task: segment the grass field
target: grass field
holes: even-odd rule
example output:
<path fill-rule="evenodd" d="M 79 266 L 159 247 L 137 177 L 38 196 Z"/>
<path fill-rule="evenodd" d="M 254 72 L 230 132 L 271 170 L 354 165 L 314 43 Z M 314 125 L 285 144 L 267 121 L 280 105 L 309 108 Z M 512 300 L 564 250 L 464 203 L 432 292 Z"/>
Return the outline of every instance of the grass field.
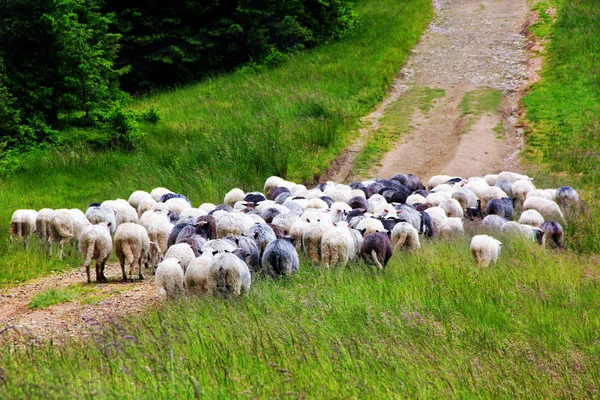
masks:
<path fill-rule="evenodd" d="M 468 238 L 451 241 L 425 241 L 420 252 L 395 254 L 384 273 L 377 273 L 360 263 L 344 269 L 322 270 L 303 260 L 299 274 L 284 280 L 256 279 L 248 298 L 230 300 L 192 299 L 168 304 L 145 315 L 118 320 L 94 336 L 63 346 L 22 347 L 6 345 L 0 350 L 2 398 L 196 398 L 279 397 L 302 398 L 598 398 L 600 387 L 600 313 L 600 259 L 597 255 L 597 203 L 593 202 L 600 173 L 594 166 L 593 154 L 581 161 L 579 152 L 594 151 L 598 142 L 587 144 L 594 125 L 593 111 L 600 102 L 597 86 L 578 83 L 580 79 L 592 80 L 598 64 L 581 60 L 599 58 L 598 36 L 586 38 L 599 27 L 600 5 L 588 0 L 573 0 L 559 7 L 556 25 L 537 27 L 552 39 L 543 80 L 536 84 L 523 102 L 529 119 L 528 167 L 540 172 L 535 181 L 556 186 L 565 182 L 582 189 L 589 210 L 566 226 L 570 251 L 547 251 L 532 243 L 502 238 L 505 244 L 496 266 L 477 270 L 468 251 Z M 388 15 L 392 2 L 361 2 L 358 9 L 369 10 L 377 4 L 377 15 Z M 27 171 L 11 183 L 22 190 Z M 582 89 L 559 97 L 571 85 Z M 561 102 L 568 96 L 579 108 Z"/>

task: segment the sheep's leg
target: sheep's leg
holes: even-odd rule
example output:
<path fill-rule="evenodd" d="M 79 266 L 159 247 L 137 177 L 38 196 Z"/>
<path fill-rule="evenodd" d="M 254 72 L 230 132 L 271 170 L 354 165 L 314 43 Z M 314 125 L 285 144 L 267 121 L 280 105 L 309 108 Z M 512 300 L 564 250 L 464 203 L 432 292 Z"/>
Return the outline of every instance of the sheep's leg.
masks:
<path fill-rule="evenodd" d="M 125 269 L 125 263 L 124 256 L 122 255 L 119 256 L 120 265 L 122 270 L 123 280 L 126 281 L 127 279 L 127 277 Z"/>
<path fill-rule="evenodd" d="M 100 265 L 99 270 L 99 276 L 97 276 L 97 281 L 102 282 L 106 282 L 107 280 L 107 279 L 104 274 L 106 261 L 105 259 Z"/>
<path fill-rule="evenodd" d="M 141 280 L 145 279 L 143 278 L 142 267 L 142 260 L 140 256 L 139 263 L 139 279 Z"/>
<path fill-rule="evenodd" d="M 92 282 L 91 281 L 90 266 L 91 265 L 87 264 L 83 266 L 86 268 L 87 282 L 88 284 Z M 96 265 L 96 269 L 97 271 L 97 267 Z"/>

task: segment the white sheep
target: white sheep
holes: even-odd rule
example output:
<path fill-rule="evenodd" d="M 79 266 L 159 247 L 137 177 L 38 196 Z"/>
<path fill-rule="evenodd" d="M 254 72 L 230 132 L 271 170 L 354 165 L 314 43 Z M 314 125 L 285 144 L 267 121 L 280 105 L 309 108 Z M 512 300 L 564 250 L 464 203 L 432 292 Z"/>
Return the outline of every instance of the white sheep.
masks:
<path fill-rule="evenodd" d="M 477 235 L 472 237 L 470 248 L 471 253 L 479 267 L 487 267 L 491 263 L 495 263 L 500 253 L 501 247 L 503 244 L 499 240 L 487 235 Z"/>
<path fill-rule="evenodd" d="M 85 215 L 88 220 L 91 224 L 98 224 L 104 222 L 110 227 L 111 234 L 115 233 L 116 227 L 116 219 L 115 214 L 112 208 L 99 206 L 91 206 L 86 210 Z"/>
<path fill-rule="evenodd" d="M 179 243 L 173 245 L 169 247 L 165 254 L 165 258 L 175 258 L 179 260 L 181 266 L 185 272 L 189 264 L 192 260 L 196 258 L 193 250 L 189 244 L 185 243 Z"/>
<path fill-rule="evenodd" d="M 463 223 L 461 218 L 451 217 L 447 217 L 443 222 L 439 228 L 439 235 L 442 237 L 447 237 L 452 236 L 456 234 L 464 234 L 464 228 Z"/>
<path fill-rule="evenodd" d="M 244 191 L 238 188 L 234 188 L 227 193 L 224 198 L 223 203 L 228 205 L 232 207 L 239 201 L 243 201 L 245 197 L 245 195 Z"/>
<path fill-rule="evenodd" d="M 206 211 L 208 213 L 216 209 L 216 205 L 212 203 L 204 203 L 200 205 L 199 209 Z"/>
<path fill-rule="evenodd" d="M 138 209 L 138 208 L 140 204 L 143 200 L 153 200 L 152 195 L 146 191 L 138 190 L 139 191 L 134 191 L 130 196 L 128 200 L 128 202 L 133 208 Z"/>
<path fill-rule="evenodd" d="M 511 187 L 512 195 L 518 199 L 522 204 L 525 200 L 529 192 L 536 189 L 534 185 L 532 184 L 530 180 L 518 180 L 513 183 Z"/>
<path fill-rule="evenodd" d="M 348 204 L 340 202 L 335 202 L 331 205 L 330 210 L 330 214 L 332 222 L 336 223 L 340 221 L 345 218 L 345 214 L 346 214 L 352 211 L 352 209 Z"/>
<path fill-rule="evenodd" d="M 356 227 L 357 230 L 360 231 L 364 238 L 371 233 L 377 232 L 381 232 L 385 231 L 385 228 L 380 220 L 373 218 L 365 218 L 360 221 Z"/>
<path fill-rule="evenodd" d="M 154 270 L 157 266 L 157 265 L 162 259 L 168 248 L 168 239 L 173 227 L 173 226 L 165 215 L 161 215 L 162 218 L 156 218 L 149 223 L 146 227 L 150 241 L 149 258 L 150 264 Z"/>
<path fill-rule="evenodd" d="M 425 199 L 425 202 L 430 204 L 434 206 L 438 206 L 443 200 L 450 199 L 452 196 L 452 192 L 448 191 L 443 191 L 441 192 L 433 192 L 428 195 Z"/>
<path fill-rule="evenodd" d="M 225 294 L 231 294 L 238 296 L 249 293 L 251 285 L 251 275 L 247 264 L 236 255 L 232 253 L 220 253 L 213 258 L 209 266 L 208 285 L 208 294 L 216 294 L 219 292 Z"/>
<path fill-rule="evenodd" d="M 110 226 L 111 222 L 101 222 L 98 224 L 86 226 L 83 230 L 79 238 L 79 248 L 84 260 L 83 266 L 86 270 L 87 278 L 87 282 L 91 283 L 90 265 L 93 258 L 96 260 L 95 270 L 97 282 L 103 282 L 107 280 L 104 274 L 105 264 L 109 257 L 113 247 Z"/>
<path fill-rule="evenodd" d="M 498 176 L 498 180 L 505 179 L 510 181 L 514 183 L 515 182 L 519 180 L 527 180 L 531 181 L 533 179 L 532 178 L 525 175 L 507 171 L 502 171 Z"/>
<path fill-rule="evenodd" d="M 463 187 L 456 190 L 452 193 L 452 198 L 458 201 L 464 211 L 468 208 L 477 207 L 477 201 L 478 199 L 476 194 L 472 190 L 468 188 Z"/>
<path fill-rule="evenodd" d="M 315 198 L 308 200 L 306 210 L 313 209 L 319 209 L 326 210 L 330 209 L 326 202 L 319 198 Z"/>
<path fill-rule="evenodd" d="M 389 205 L 383 196 L 378 194 L 373 194 L 368 200 L 368 207 L 369 207 L 367 211 L 374 214 L 380 213 L 384 210 L 393 206 Z"/>
<path fill-rule="evenodd" d="M 351 234 L 347 223 L 342 221 L 331 227 L 324 233 L 321 239 L 321 263 L 327 268 L 335 265 L 339 263 L 343 267 L 345 267 L 352 256 L 355 252 L 354 245 L 354 240 Z"/>
<path fill-rule="evenodd" d="M 436 234 L 439 234 L 440 230 L 440 228 L 445 221 L 447 217 L 445 212 L 442 208 L 438 206 L 439 207 L 431 207 L 425 210 L 424 212 L 428 214 L 430 216 L 434 226 L 434 230 Z"/>
<path fill-rule="evenodd" d="M 28 247 L 29 238 L 36 230 L 36 220 L 38 212 L 36 210 L 28 209 L 15 210 L 12 216 L 10 226 L 10 242 L 12 243 L 15 235 L 19 240 L 23 240 L 26 248 Z"/>
<path fill-rule="evenodd" d="M 125 207 L 121 207 L 117 209 L 115 218 L 117 227 L 121 224 L 126 223 L 135 223 L 135 224 L 139 223 L 139 218 L 136 209 L 128 205 Z"/>
<path fill-rule="evenodd" d="M 548 200 L 555 201 L 556 199 L 557 193 L 557 189 L 536 189 L 527 193 L 526 198 L 526 199 L 532 197 L 539 197 L 544 198 Z"/>
<path fill-rule="evenodd" d="M 485 210 L 489 201 L 493 199 L 500 199 L 509 197 L 506 194 L 503 190 L 498 187 L 492 186 L 494 187 L 489 187 L 479 198 L 481 202 L 481 210 Z"/>
<path fill-rule="evenodd" d="M 188 201 L 186 199 L 178 197 L 168 199 L 165 203 L 170 211 L 175 211 L 179 216 L 183 211 L 192 207 Z"/>
<path fill-rule="evenodd" d="M 172 193 L 172 191 L 166 188 L 162 187 L 157 187 L 152 190 L 151 193 L 150 192 L 152 198 L 157 202 L 159 202 L 163 195 L 170 193 Z"/>
<path fill-rule="evenodd" d="M 455 177 L 447 175 L 436 175 L 438 176 L 434 176 L 428 181 L 427 188 L 428 190 L 432 190 L 435 187 L 446 182 L 447 182 Z"/>
<path fill-rule="evenodd" d="M 231 212 L 221 216 L 217 221 L 217 237 L 222 238 L 229 235 L 234 236 L 245 235 L 248 230 L 247 226 L 252 224 L 250 223 L 246 223 L 246 218 L 244 213 Z"/>
<path fill-rule="evenodd" d="M 523 212 L 520 217 L 518 221 L 521 224 L 529 225 L 538 228 L 545 222 L 543 217 L 537 210 L 531 209 Z"/>
<path fill-rule="evenodd" d="M 308 229 L 311 224 L 300 219 L 299 221 L 294 222 L 291 226 L 289 230 L 289 234 L 294 240 L 294 245 L 296 250 L 300 250 L 304 248 L 303 243 L 303 238 L 304 234 Z"/>
<path fill-rule="evenodd" d="M 475 193 L 478 199 L 482 198 L 486 192 L 491 186 L 486 183 L 485 181 L 481 180 L 474 180 L 472 181 L 470 180 L 462 187 L 468 189 Z"/>
<path fill-rule="evenodd" d="M 216 252 L 220 253 L 227 252 L 232 252 L 236 250 L 237 246 L 232 242 L 228 240 L 224 239 L 217 239 L 215 240 L 209 240 L 203 245 L 201 250 L 202 254 L 206 253 L 210 253 L 212 254 Z"/>
<path fill-rule="evenodd" d="M 496 230 L 500 230 L 502 226 L 503 225 L 508 221 L 506 218 L 493 214 L 486 216 L 482 221 L 482 225 L 488 228 L 489 229 Z"/>
<path fill-rule="evenodd" d="M 119 260 L 121 267 L 124 281 L 127 280 L 125 265 L 129 265 L 129 273 L 132 280 L 134 267 L 138 265 L 139 279 L 143 280 L 142 264 L 145 260 L 149 252 L 150 247 L 150 243 L 147 231 L 143 226 L 133 223 L 126 222 L 118 226 L 114 236 L 114 244 L 116 256 Z"/>
<path fill-rule="evenodd" d="M 421 204 L 427 203 L 426 202 L 426 198 L 419 194 L 410 194 L 412 195 L 408 196 L 405 203 L 408 205 Z"/>
<path fill-rule="evenodd" d="M 270 176 L 272 177 L 267 178 L 265 182 L 263 190 L 266 195 L 268 196 L 271 190 L 279 186 L 284 186 L 285 182 L 285 180 L 279 177 L 275 176 Z"/>
<path fill-rule="evenodd" d="M 200 257 L 195 258 L 189 263 L 185 273 L 185 286 L 187 289 L 188 293 L 208 294 L 208 277 L 210 268 L 210 264 L 213 258 L 212 253 L 206 252 Z"/>
<path fill-rule="evenodd" d="M 51 242 L 58 242 L 60 259 L 62 260 L 64 256 L 64 245 L 73 242 L 78 239 L 84 227 L 91 225 L 82 211 L 77 209 L 60 209 L 55 211 L 54 216 L 50 224 L 51 230 Z M 52 247 L 50 247 L 50 256 L 52 253 Z"/>
<path fill-rule="evenodd" d="M 319 262 L 319 253 L 321 242 L 322 237 L 328 230 L 331 226 L 330 224 L 322 222 L 314 222 L 309 224 L 302 237 L 303 246 L 305 250 L 311 259 L 315 263 Z"/>
<path fill-rule="evenodd" d="M 528 225 L 521 224 L 517 222 L 513 221 L 509 221 L 502 225 L 501 231 L 506 234 L 522 236 L 526 239 L 534 241 L 543 246 L 545 244 L 544 239 L 544 234 L 542 230 L 538 228 Z"/>
<path fill-rule="evenodd" d="M 484 179 L 486 183 L 490 186 L 494 186 L 499 179 L 500 181 L 499 174 L 487 174 L 489 175 L 485 175 Z"/>
<path fill-rule="evenodd" d="M 463 209 L 459 201 L 453 198 L 448 199 L 444 199 L 439 203 L 439 207 L 443 209 L 448 217 L 463 218 L 464 214 Z"/>
<path fill-rule="evenodd" d="M 410 223 L 406 222 L 399 222 L 393 227 L 391 235 L 391 239 L 392 247 L 395 252 L 403 248 L 407 248 L 409 250 L 415 250 L 420 248 L 420 244 L 418 230 L 413 227 Z"/>
<path fill-rule="evenodd" d="M 564 221 L 564 216 L 558 204 L 550 200 L 545 199 L 540 197 L 528 197 L 523 204 L 523 209 L 524 211 L 533 209 L 537 211 L 547 220 L 559 220 Z"/>
<path fill-rule="evenodd" d="M 37 238 L 38 236 L 39 245 L 43 247 L 50 245 L 51 237 L 51 226 L 50 226 L 52 219 L 54 216 L 54 209 L 44 208 L 38 211 L 35 223 L 36 227 L 35 231 Z"/>
<path fill-rule="evenodd" d="M 167 258 L 158 265 L 155 275 L 155 283 L 159 296 L 174 299 L 185 293 L 184 286 L 184 272 L 177 258 Z"/>
<path fill-rule="evenodd" d="M 272 224 L 277 226 L 281 228 L 285 235 L 290 235 L 290 230 L 293 224 L 301 220 L 299 216 L 292 214 L 286 213 L 288 214 L 282 214 L 278 215 L 273 219 Z"/>

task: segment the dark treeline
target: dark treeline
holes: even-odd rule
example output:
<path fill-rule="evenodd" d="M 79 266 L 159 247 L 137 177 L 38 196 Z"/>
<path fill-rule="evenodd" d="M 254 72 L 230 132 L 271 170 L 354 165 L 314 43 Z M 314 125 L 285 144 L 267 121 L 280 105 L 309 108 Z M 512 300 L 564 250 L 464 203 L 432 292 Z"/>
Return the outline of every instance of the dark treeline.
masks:
<path fill-rule="evenodd" d="M 0 152 L 16 149 L 21 150 L 33 144 L 52 140 L 56 135 L 56 130 L 69 125 L 98 126 L 107 131 L 107 139 L 102 145 L 130 146 L 140 119 L 157 121 L 157 114 L 140 115 L 124 112 L 121 103 L 125 95 L 120 88 L 133 93 L 190 82 L 223 71 L 228 71 L 245 64 L 270 65 L 284 61 L 289 53 L 342 37 L 355 25 L 356 17 L 348 0 L 292 0 L 270 1 L 260 0 L 204 1 L 172 0 L 168 2 L 152 0 L 0 0 Z"/>

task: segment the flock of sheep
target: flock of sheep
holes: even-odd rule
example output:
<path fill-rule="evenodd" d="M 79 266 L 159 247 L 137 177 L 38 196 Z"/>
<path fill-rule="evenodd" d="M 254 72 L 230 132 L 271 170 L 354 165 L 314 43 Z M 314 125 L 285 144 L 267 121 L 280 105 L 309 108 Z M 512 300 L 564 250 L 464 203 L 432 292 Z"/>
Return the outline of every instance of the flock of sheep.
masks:
<path fill-rule="evenodd" d="M 559 247 L 563 245 L 564 210 L 580 203 L 576 190 L 566 186 L 555 189 L 536 189 L 529 177 L 511 172 L 466 179 L 443 175 L 431 177 L 426 188 L 416 175 L 396 174 L 390 179 L 377 179 L 345 185 L 330 182 L 310 188 L 272 176 L 265 181 L 264 192 L 245 193 L 237 188 L 228 192 L 220 205 L 206 203 L 195 209 L 188 198 L 164 188 L 156 188 L 150 192 L 136 191 L 127 200 L 119 199 L 90 204 L 85 213 L 77 209 L 18 210 L 13 213 L 10 229 L 10 242 L 16 236 L 27 243 L 33 233 L 51 256 L 54 242 L 62 260 L 65 245 L 78 246 L 84 260 L 88 282 L 91 282 L 90 264 L 94 259 L 96 281 L 105 281 L 104 268 L 113 248 L 120 264 L 124 280 L 143 277 L 144 267 L 154 271 L 156 287 L 162 296 L 175 297 L 185 293 L 224 294 L 242 295 L 250 290 L 252 274 L 259 273 L 274 277 L 296 273 L 299 267 L 298 251 L 305 251 L 312 261 L 325 267 L 342 266 L 360 258 L 383 270 L 394 251 L 419 249 L 422 235 L 429 238 L 464 234 L 464 223 L 472 223 L 488 232 L 501 232 L 523 236 L 544 245 Z M 497 260 L 502 243 L 489 235 L 477 235 L 472 238 L 470 250 L 478 265 L 485 266 Z M 514 221 L 516 207 L 523 209 L 518 221 Z"/>

